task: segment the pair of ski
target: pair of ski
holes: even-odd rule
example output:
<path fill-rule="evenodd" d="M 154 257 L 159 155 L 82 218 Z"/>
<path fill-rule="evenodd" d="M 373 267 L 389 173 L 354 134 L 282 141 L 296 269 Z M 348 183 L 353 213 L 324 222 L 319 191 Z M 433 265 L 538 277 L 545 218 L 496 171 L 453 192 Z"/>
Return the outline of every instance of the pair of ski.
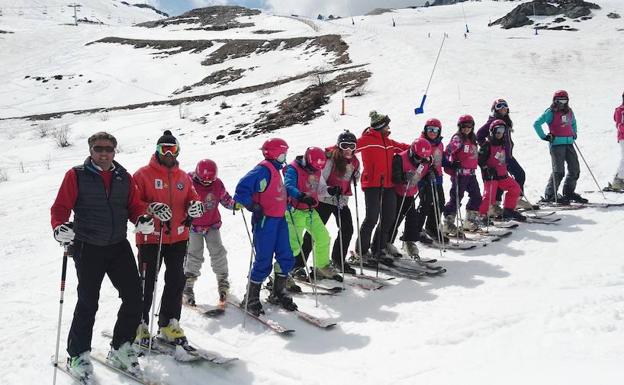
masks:
<path fill-rule="evenodd" d="M 345 284 L 350 286 L 359 288 L 365 290 L 371 291 L 380 289 L 387 285 L 388 279 L 380 278 L 363 274 L 359 274 L 351 275 L 345 274 Z M 313 290 L 307 290 L 300 293 L 295 293 L 293 294 L 310 295 L 314 295 L 316 290 L 316 294 L 323 295 L 336 295 L 344 291 L 343 287 L 339 286 L 330 286 L 326 285 L 322 282 L 310 283 L 306 279 L 298 278 L 294 278 L 297 282 L 312 289 Z"/>
<path fill-rule="evenodd" d="M 389 256 L 385 256 L 376 261 L 364 261 L 364 268 L 370 271 L 379 271 L 392 276 L 411 279 L 420 279 L 426 277 L 431 277 L 440 275 L 446 273 L 446 270 L 440 266 L 433 266 L 431 261 L 428 263 L 416 258 L 407 258 L 399 253 Z"/>

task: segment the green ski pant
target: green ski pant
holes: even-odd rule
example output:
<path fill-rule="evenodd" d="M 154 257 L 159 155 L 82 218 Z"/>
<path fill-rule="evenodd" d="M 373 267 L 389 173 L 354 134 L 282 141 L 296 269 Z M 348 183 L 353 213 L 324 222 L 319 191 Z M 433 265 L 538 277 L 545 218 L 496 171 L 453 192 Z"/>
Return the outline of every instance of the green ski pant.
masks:
<path fill-rule="evenodd" d="M 317 268 L 325 268 L 329 263 L 330 235 L 319 215 L 315 209 L 309 210 L 300 210 L 291 208 L 289 213 L 285 215 L 288 225 L 289 235 L 289 239 L 292 250 L 295 257 L 301 252 L 301 244 L 304 232 L 307 231 L 311 236 L 313 243 L 314 266 Z"/>

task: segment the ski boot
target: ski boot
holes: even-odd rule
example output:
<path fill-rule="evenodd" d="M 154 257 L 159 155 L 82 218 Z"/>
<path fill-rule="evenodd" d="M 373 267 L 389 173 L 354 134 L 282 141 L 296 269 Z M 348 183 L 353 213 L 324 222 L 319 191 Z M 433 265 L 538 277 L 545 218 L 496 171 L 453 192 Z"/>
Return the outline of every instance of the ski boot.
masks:
<path fill-rule="evenodd" d="M 403 249 L 410 257 L 415 258 L 419 257 L 419 251 L 415 241 L 404 241 L 403 244 Z"/>
<path fill-rule="evenodd" d="M 90 357 L 90 351 L 86 351 L 77 356 L 67 358 L 66 368 L 70 374 L 81 382 L 87 384 L 91 383 L 91 379 L 93 378 L 93 366 Z"/>
<path fill-rule="evenodd" d="M 351 267 L 349 263 L 346 260 L 344 261 L 332 259 L 332 263 L 336 268 L 337 270 L 341 270 L 344 266 L 344 274 L 350 274 L 354 275 L 357 274 L 356 270 Z"/>
<path fill-rule="evenodd" d="M 455 223 L 456 219 L 456 215 L 452 214 L 448 215 L 447 214 L 444 218 L 443 229 L 443 233 L 448 236 L 458 236 L 461 234 L 460 233 Z"/>
<path fill-rule="evenodd" d="M 517 211 L 512 209 L 506 208 L 503 210 L 502 219 L 504 221 L 508 221 L 513 220 L 517 221 L 524 222 L 526 221 L 526 217 Z"/>
<path fill-rule="evenodd" d="M 610 185 L 610 188 L 614 190 L 618 190 L 619 191 L 624 190 L 624 179 L 620 178 L 616 176 L 613 181 Z"/>
<path fill-rule="evenodd" d="M 462 226 L 465 231 L 473 232 L 478 231 L 479 227 L 476 221 L 477 215 L 478 217 L 478 212 L 474 210 L 467 210 L 466 212 L 466 216 L 462 224 Z"/>
<path fill-rule="evenodd" d="M 334 268 L 331 264 L 328 264 L 328 265 L 322 268 L 317 268 L 314 273 L 316 279 L 332 279 L 342 283 L 343 279 L 339 271 Z"/>
<path fill-rule="evenodd" d="M 520 196 L 517 202 L 516 209 L 521 209 L 527 211 L 533 210 L 535 208 L 523 197 L 525 196 Z"/>
<path fill-rule="evenodd" d="M 217 276 L 217 287 L 219 298 L 219 302 L 221 303 L 225 303 L 227 299 L 227 297 L 229 293 L 230 284 L 227 275 L 219 275 L 221 276 Z"/>
<path fill-rule="evenodd" d="M 136 336 L 135 339 L 135 343 L 139 344 L 141 346 L 145 347 L 149 346 L 150 341 L 151 337 L 149 331 L 148 325 L 143 321 L 142 321 L 137 328 Z"/>
<path fill-rule="evenodd" d="M 281 274 L 276 274 L 274 277 L 272 290 L 270 295 L 268 299 L 269 302 L 279 305 L 283 308 L 288 311 L 297 311 L 297 305 L 293 301 L 291 297 L 286 293 L 286 285 L 287 277 Z"/>
<path fill-rule="evenodd" d="M 564 199 L 566 199 L 570 202 L 574 202 L 582 204 L 587 203 L 588 203 L 588 200 L 579 195 L 578 193 L 572 192 L 573 193 L 566 194 L 564 195 Z"/>
<path fill-rule="evenodd" d="M 488 213 L 489 217 L 494 218 L 499 218 L 502 216 L 503 210 L 501 207 L 501 201 L 497 201 L 493 204 L 492 204 L 488 211 Z"/>
<path fill-rule="evenodd" d="M 400 258 L 402 255 L 400 251 L 391 243 L 387 243 L 386 246 L 385 251 L 386 255 L 387 255 L 394 258 Z"/>
<path fill-rule="evenodd" d="M 191 276 L 187 276 L 186 279 L 185 286 L 183 292 L 183 299 L 184 303 L 190 306 L 196 306 L 194 290 L 194 285 L 197 279 L 197 277 Z"/>
<path fill-rule="evenodd" d="M 108 354 L 107 361 L 113 366 L 124 371 L 128 372 L 135 377 L 142 378 L 142 371 L 139 364 L 136 352 L 130 342 L 125 342 L 118 349 L 114 349 L 111 345 L 111 349 Z"/>
<path fill-rule="evenodd" d="M 158 337 L 172 344 L 179 345 L 183 346 L 188 344 L 187 339 L 183 330 L 179 325 L 179 320 L 171 318 L 167 326 L 160 326 Z"/>
<path fill-rule="evenodd" d="M 566 198 L 559 194 L 557 194 L 556 200 L 554 195 L 547 195 L 544 197 L 542 197 L 538 203 L 542 203 L 546 205 L 558 204 L 559 205 L 568 205 L 570 204 L 570 200 Z"/>
<path fill-rule="evenodd" d="M 260 290 L 262 284 L 250 281 L 248 291 L 245 296 L 241 303 L 241 307 L 246 310 L 253 315 L 258 316 L 264 313 L 259 297 Z"/>

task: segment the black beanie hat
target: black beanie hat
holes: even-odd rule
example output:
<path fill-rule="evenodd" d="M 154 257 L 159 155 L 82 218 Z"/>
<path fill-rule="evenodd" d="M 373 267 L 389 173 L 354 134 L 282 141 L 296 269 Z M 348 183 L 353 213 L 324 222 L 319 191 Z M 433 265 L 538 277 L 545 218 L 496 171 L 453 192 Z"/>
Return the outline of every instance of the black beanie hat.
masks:
<path fill-rule="evenodd" d="M 179 145 L 177 139 L 173 136 L 171 131 L 169 130 L 165 130 L 162 136 L 158 139 L 157 144 L 165 143 L 168 144 L 175 144 Z"/>

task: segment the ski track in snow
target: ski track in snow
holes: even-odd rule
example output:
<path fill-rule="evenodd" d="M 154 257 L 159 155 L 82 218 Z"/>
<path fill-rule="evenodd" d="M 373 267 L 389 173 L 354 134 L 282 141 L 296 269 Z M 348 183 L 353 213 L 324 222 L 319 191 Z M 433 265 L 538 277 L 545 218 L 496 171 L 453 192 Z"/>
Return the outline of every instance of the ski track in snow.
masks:
<path fill-rule="evenodd" d="M 113 25 L 68 27 L 70 9 L 60 0 L 50 0 L 46 16 L 37 8 L 23 6 L 21 16 L 14 0 L 0 0 L 0 29 L 16 33 L 2 35 L 0 117 L 122 105 L 170 98 L 174 91 L 228 67 L 247 69 L 243 78 L 223 86 L 207 84 L 177 96 L 196 95 L 263 83 L 326 66 L 333 56 L 297 48 L 237 58 L 209 67 L 200 64 L 221 42 L 201 52 L 162 56 L 154 49 L 136 49 L 116 44 L 85 44 L 108 36 L 163 40 L 245 38 L 269 39 L 341 33 L 353 64 L 364 64 L 372 74 L 361 97 L 346 99 L 346 115 L 340 115 L 341 92 L 321 108 L 325 114 L 306 125 L 287 127 L 274 134 L 288 140 L 290 159 L 312 145 L 327 147 L 345 127 L 359 136 L 373 108 L 392 117 L 392 138 L 411 143 L 428 117 L 441 118 L 445 145 L 452 135 L 458 115 L 472 113 L 479 127 L 486 120 L 492 99 L 503 97 L 509 101 L 514 125 L 514 154 L 527 173 L 525 193 L 537 202 L 551 173 L 547 145 L 536 137 L 531 124 L 549 104 L 553 90 L 567 88 L 579 127 L 578 145 L 601 185 L 612 179 L 619 157 L 612 115 L 622 93 L 622 19 L 606 19 L 607 12 L 624 13 L 624 3 L 614 0 L 594 1 L 603 8 L 593 11 L 593 19 L 579 23 L 565 21 L 579 32 L 542 31 L 536 36 L 530 27 L 504 30 L 486 24 L 517 6 L 518 2 L 483 1 L 365 16 L 323 22 L 264 14 L 252 17 L 255 27 L 224 31 L 184 31 L 182 25 L 153 29 L 130 27 L 130 23 L 154 18 L 152 11 L 96 0 L 82 0 L 84 17 L 92 14 Z M 438 258 L 448 272 L 439 277 L 414 281 L 395 279 L 386 288 L 372 292 L 348 286 L 345 294 L 319 297 L 318 308 L 312 296 L 294 298 L 303 311 L 339 322 L 333 330 L 321 330 L 283 312 L 271 309 L 266 315 L 297 332 L 282 338 L 258 323 L 233 308 L 214 320 L 184 308 L 181 323 L 193 344 L 240 360 L 224 368 L 209 364 L 179 364 L 166 355 L 140 359 L 149 376 L 173 384 L 345 384 L 507 384 L 620 384 L 624 375 L 621 364 L 624 353 L 624 263 L 621 257 L 624 207 L 556 212 L 563 219 L 556 225 L 526 224 L 514 230 L 512 235 L 488 246 L 461 252 L 421 248 L 422 257 Z M 231 194 L 238 179 L 261 159 L 258 149 L 268 135 L 238 141 L 226 135 L 239 123 L 252 123 L 261 111 L 274 111 L 281 100 L 315 82 L 310 78 L 287 83 L 273 89 L 179 106 L 158 106 L 85 115 L 69 115 L 47 122 L 0 120 L 3 153 L 0 168 L 9 178 L 0 184 L 0 240 L 4 249 L 0 262 L 0 331 L 5 345 L 0 351 L 0 385 L 48 383 L 53 372 L 48 363 L 55 344 L 62 249 L 53 241 L 48 212 L 65 172 L 87 156 L 86 140 L 94 131 L 107 130 L 119 138 L 117 160 L 132 172 L 147 163 L 157 138 L 168 127 L 181 142 L 180 168 L 191 171 L 199 159 L 210 157 L 218 162 L 220 176 Z M 243 298 L 250 251 L 241 216 L 222 210 L 224 243 L 227 249 L 233 296 Z M 109 340 L 99 335 L 102 329 L 112 329 L 119 303 L 116 291 L 105 278 L 93 335 L 93 350 L 106 355 Z M 76 275 L 69 260 L 61 337 L 62 358 L 76 298 Z M 217 303 L 216 282 L 207 262 L 195 287 L 201 304 Z M 422 116 L 413 113 L 425 89 L 444 31 L 448 33 Z M 50 130 L 67 124 L 72 147 L 58 149 L 51 134 L 40 138 L 41 123 Z M 96 364 L 97 376 L 102 384 L 132 383 Z M 596 190 L 581 158 L 581 174 L 576 191 Z M 25 75 L 50 77 L 58 74 L 77 76 L 47 83 L 25 79 Z M 254 29 L 282 30 L 272 35 L 251 34 Z M 359 191 L 360 221 L 364 218 L 364 197 Z M 603 202 L 601 193 L 585 194 L 591 201 Z M 607 194 L 608 201 L 621 202 L 624 196 Z M 333 220 L 327 225 L 332 237 L 337 233 Z M 73 383 L 59 373 L 58 384 Z M 29 0 L 21 3 L 41 6 L 44 2 Z M 464 39 L 465 22 L 470 26 L 470 36 Z M 207 118 L 205 126 L 190 119 Z M 210 145 L 218 134 L 227 138 Z M 220 109 L 223 100 L 233 108 Z"/>

